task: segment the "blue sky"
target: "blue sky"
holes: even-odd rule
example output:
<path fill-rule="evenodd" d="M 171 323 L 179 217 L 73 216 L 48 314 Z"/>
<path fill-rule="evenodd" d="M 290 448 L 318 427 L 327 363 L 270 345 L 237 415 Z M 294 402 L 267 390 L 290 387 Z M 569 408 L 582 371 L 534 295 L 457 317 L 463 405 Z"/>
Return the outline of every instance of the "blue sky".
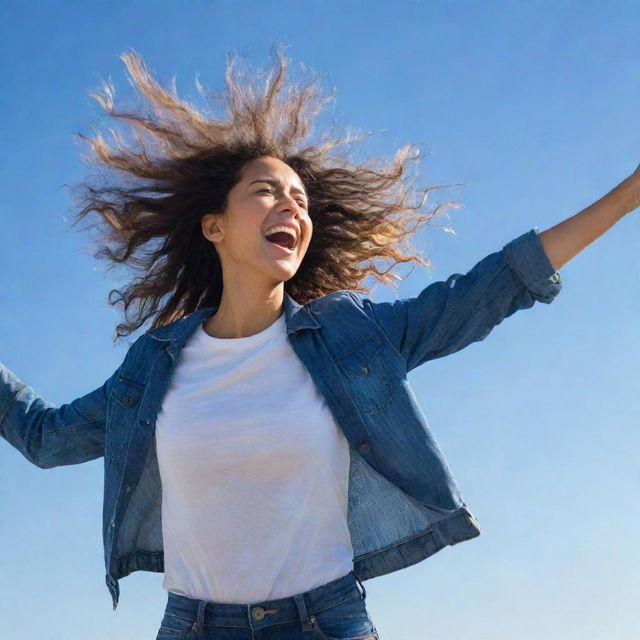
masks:
<path fill-rule="evenodd" d="M 119 54 L 132 46 L 163 83 L 175 77 L 180 94 L 196 101 L 195 73 L 210 90 L 221 91 L 226 52 L 239 52 L 254 66 L 270 66 L 270 45 L 282 40 L 294 65 L 301 61 L 324 75 L 324 86 L 338 91 L 325 117 L 360 131 L 383 131 L 368 138 L 360 154 L 386 158 L 408 141 L 430 143 L 419 172 L 422 184 L 462 184 L 434 195 L 435 202 L 454 198 L 465 205 L 440 221 L 454 227 L 455 236 L 433 227 L 420 231 L 415 242 L 433 261 L 431 270 L 416 268 L 395 292 L 378 285 L 372 295 L 379 300 L 415 295 L 429 283 L 469 269 L 482 258 L 533 227 L 545 230 L 599 199 L 640 164 L 640 8 L 635 2 L 340 2 L 334 1 L 42 2 L 4 1 L 0 8 L 0 190 L 0 302 L 0 360 L 48 400 L 59 405 L 100 386 L 125 356 L 126 341 L 114 348 L 111 337 L 119 315 L 106 301 L 109 290 L 124 282 L 91 258 L 91 238 L 68 223 L 74 213 L 64 184 L 77 184 L 87 174 L 74 133 L 91 134 L 91 126 L 106 120 L 88 94 L 110 75 L 123 102 L 134 99 Z M 561 269 L 564 289 L 551 305 L 538 304 L 505 320 L 482 342 L 410 372 L 411 383 L 469 505 L 483 527 L 483 536 L 443 551 L 416 566 L 365 582 L 368 607 L 382 638 L 395 640 L 440 639 L 455 640 L 632 639 L 638 627 L 636 594 L 639 588 L 638 499 L 640 316 L 640 217 L 633 211 Z M 161 574 L 135 573 L 121 581 L 121 601 L 115 614 L 105 585 L 101 533 L 103 460 L 49 470 L 36 469 L 3 440 L 0 444 L 0 615 L 6 637 L 123 640 L 155 637 L 166 601 Z"/>

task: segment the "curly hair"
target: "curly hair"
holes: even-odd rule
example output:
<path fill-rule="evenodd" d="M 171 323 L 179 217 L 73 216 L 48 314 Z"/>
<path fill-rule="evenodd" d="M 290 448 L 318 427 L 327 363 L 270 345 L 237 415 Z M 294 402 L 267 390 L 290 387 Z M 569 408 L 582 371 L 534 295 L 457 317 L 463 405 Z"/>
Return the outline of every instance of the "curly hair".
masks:
<path fill-rule="evenodd" d="M 410 253 L 409 237 L 421 226 L 449 208 L 459 208 L 459 202 L 444 202 L 427 211 L 421 211 L 430 190 L 458 185 L 430 186 L 422 190 L 418 203 L 411 201 L 412 189 L 405 186 L 408 162 L 419 159 L 418 144 L 406 144 L 397 151 L 392 162 L 354 164 L 334 150 L 339 146 L 361 140 L 363 135 L 340 137 L 330 131 L 304 146 L 313 131 L 314 118 L 334 96 L 319 91 L 317 78 L 301 86 L 285 82 L 288 62 L 279 45 L 276 50 L 278 66 L 265 80 L 262 70 L 243 83 L 242 72 L 234 79 L 235 57 L 227 55 L 225 75 L 228 92 L 216 95 L 204 90 L 196 74 L 196 89 L 211 103 L 221 99 L 226 105 L 226 117 L 219 120 L 211 110 L 200 110 L 178 96 L 174 77 L 171 90 L 162 87 L 150 74 L 141 56 L 132 49 L 120 56 L 128 70 L 132 87 L 151 104 L 151 111 L 117 109 L 114 105 L 115 89 L 110 81 L 103 81 L 100 92 L 90 94 L 111 117 L 129 126 L 136 143 L 128 145 L 117 131 L 108 129 L 113 139 L 111 146 L 94 126 L 94 138 L 76 134 L 90 144 L 90 154 L 81 159 L 106 170 L 96 176 L 104 181 L 101 185 L 89 178 L 79 185 L 79 195 L 71 189 L 78 211 L 72 226 L 94 211 L 99 218 L 90 228 L 99 227 L 99 247 L 92 256 L 107 259 L 109 268 L 124 264 L 138 273 L 123 290 L 113 289 L 108 294 L 108 303 L 124 310 L 124 322 L 117 325 L 113 342 L 135 331 L 153 316 L 151 328 L 168 324 L 199 309 L 220 304 L 222 293 L 222 266 L 214 245 L 204 237 L 200 221 L 205 214 L 224 212 L 230 190 L 241 178 L 242 166 L 257 157 L 272 156 L 285 162 L 298 174 L 308 194 L 313 233 L 309 248 L 295 275 L 284 283 L 284 290 L 300 304 L 342 289 L 370 292 L 361 282 L 369 275 L 384 283 L 403 278 L 389 272 L 397 263 L 414 262 L 430 268 L 430 260 Z M 375 259 L 394 261 L 385 271 L 376 267 Z M 441 228 L 456 235 L 450 227 Z"/>

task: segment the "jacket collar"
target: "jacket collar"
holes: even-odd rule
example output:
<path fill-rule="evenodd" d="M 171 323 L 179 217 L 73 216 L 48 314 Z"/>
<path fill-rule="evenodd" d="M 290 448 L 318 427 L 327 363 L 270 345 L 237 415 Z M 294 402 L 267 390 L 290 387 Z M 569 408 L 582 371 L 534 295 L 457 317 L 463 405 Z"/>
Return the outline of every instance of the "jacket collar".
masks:
<path fill-rule="evenodd" d="M 178 320 L 158 328 L 149 330 L 147 334 L 154 340 L 172 342 L 179 350 L 200 323 L 204 322 L 206 318 L 215 313 L 218 307 L 204 307 Z M 322 327 L 310 309 L 308 305 L 299 305 L 288 293 L 284 292 L 284 305 L 287 335 L 302 329 L 309 328 L 316 329 Z"/>

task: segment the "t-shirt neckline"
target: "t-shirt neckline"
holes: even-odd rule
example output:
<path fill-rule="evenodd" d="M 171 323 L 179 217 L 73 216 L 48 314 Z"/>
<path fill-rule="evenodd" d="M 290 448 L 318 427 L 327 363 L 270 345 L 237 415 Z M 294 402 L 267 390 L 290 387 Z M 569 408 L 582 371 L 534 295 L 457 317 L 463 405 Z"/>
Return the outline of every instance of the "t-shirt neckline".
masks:
<path fill-rule="evenodd" d="M 284 311 L 274 322 L 261 332 L 248 336 L 237 338 L 220 338 L 212 336 L 205 331 L 204 326 L 206 320 L 202 323 L 198 325 L 197 336 L 197 341 L 210 348 L 217 349 L 223 348 L 226 349 L 235 349 L 258 346 L 266 342 L 282 332 L 286 324 Z"/>

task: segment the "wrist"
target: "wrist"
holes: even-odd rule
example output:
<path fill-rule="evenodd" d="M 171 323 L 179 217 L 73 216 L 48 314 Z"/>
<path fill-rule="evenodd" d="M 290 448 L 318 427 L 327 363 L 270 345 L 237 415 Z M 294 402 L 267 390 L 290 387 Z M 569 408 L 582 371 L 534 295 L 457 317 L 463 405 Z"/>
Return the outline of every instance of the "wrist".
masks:
<path fill-rule="evenodd" d="M 614 204 L 615 209 L 619 214 L 620 218 L 634 210 L 640 206 L 640 175 L 633 174 L 624 180 L 608 193 L 605 197 L 610 198 Z"/>

